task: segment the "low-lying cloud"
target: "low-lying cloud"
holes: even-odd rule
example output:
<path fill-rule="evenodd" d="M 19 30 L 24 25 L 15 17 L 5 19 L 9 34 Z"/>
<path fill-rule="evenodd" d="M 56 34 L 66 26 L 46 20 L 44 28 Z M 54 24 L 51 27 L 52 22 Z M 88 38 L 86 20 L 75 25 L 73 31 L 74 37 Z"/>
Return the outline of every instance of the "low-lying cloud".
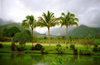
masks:
<path fill-rule="evenodd" d="M 1 6 L 0 4 L 0 9 L 2 13 L 0 13 L 1 17 L 0 15 L 0 18 L 2 18 L 6 20 L 13 20 L 17 22 L 21 22 L 25 17 L 27 15 L 33 14 L 35 17 L 36 19 L 39 15 L 40 17 L 44 11 L 45 13 L 48 9 L 49 10 L 53 12 L 54 12 L 56 17 L 59 17 L 62 12 L 67 13 L 69 11 L 75 14 L 77 18 L 78 16 L 79 20 L 79 25 L 83 24 L 88 26 L 95 27 L 100 27 L 100 0 L 0 0 Z"/>

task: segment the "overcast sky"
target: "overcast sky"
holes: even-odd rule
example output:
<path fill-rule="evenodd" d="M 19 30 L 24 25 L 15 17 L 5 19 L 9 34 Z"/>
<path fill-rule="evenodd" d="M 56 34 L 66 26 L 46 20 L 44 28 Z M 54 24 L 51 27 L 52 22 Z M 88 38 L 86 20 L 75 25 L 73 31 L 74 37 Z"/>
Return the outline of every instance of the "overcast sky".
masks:
<path fill-rule="evenodd" d="M 0 0 L 0 18 L 4 19 L 5 20 L 12 20 L 16 22 L 22 22 L 22 20 L 25 19 L 26 14 L 27 15 L 34 15 L 37 20 L 37 17 L 42 15 L 43 12 L 47 12 L 48 10 L 52 12 L 54 12 L 56 17 L 59 17 L 62 12 L 67 13 L 69 11 L 75 14 L 78 19 L 79 17 L 79 25 L 82 24 L 89 26 L 96 27 L 100 27 L 100 0 Z M 40 31 L 40 28 L 36 28 L 35 30 L 40 32 L 43 33 L 47 30 L 46 28 L 42 28 Z"/>

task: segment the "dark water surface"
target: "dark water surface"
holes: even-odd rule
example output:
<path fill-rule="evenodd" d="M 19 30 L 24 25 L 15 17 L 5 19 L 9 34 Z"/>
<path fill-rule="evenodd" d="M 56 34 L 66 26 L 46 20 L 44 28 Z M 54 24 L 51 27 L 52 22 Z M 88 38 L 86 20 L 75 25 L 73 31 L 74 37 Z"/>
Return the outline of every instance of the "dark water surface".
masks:
<path fill-rule="evenodd" d="M 69 55 L 63 55 L 49 54 L 41 55 L 43 54 L 19 54 L 5 53 L 0 53 L 0 65 L 100 65 L 100 56 L 87 56 L 79 55 L 81 56 Z"/>

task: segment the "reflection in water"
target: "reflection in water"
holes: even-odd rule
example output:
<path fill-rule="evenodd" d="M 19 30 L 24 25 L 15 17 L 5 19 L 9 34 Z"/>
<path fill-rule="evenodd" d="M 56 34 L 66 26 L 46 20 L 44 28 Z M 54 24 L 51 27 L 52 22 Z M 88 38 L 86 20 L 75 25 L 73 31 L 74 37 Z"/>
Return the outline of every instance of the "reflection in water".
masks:
<path fill-rule="evenodd" d="M 94 57 L 94 60 L 93 60 L 95 64 L 100 65 L 100 57 Z"/>
<path fill-rule="evenodd" d="M 70 55 L 59 55 L 53 54 L 55 55 L 51 54 L 53 55 L 49 54 L 48 55 L 36 54 L 12 54 L 8 53 L 7 55 L 7 53 L 3 53 L 3 55 L 1 52 L 0 57 L 0 65 L 50 65 L 54 63 L 54 64 L 59 65 L 100 65 L 100 56 L 84 56 L 80 55 L 82 56 Z"/>

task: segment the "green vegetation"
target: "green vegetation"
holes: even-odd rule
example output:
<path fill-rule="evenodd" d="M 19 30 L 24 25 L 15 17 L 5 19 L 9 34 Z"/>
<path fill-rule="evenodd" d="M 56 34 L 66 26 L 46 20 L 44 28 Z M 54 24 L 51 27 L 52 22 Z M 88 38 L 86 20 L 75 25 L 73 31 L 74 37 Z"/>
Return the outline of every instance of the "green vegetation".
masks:
<path fill-rule="evenodd" d="M 8 39 L 10 39 L 10 43 L 5 44 L 5 42 L 1 42 L 0 46 L 1 44 L 0 52 L 10 52 L 11 50 L 11 53 L 16 52 L 20 53 L 18 52 L 21 51 L 19 52 L 29 53 L 33 53 L 42 54 L 40 53 L 45 54 L 45 53 L 52 54 L 50 53 L 55 54 L 69 54 L 80 55 L 78 54 L 85 55 L 92 55 L 99 54 L 100 49 L 99 44 L 100 42 L 98 40 L 100 39 L 96 37 L 94 37 L 98 34 L 94 34 L 94 33 L 93 31 L 92 33 L 84 31 L 85 32 L 87 32 L 84 35 L 80 33 L 77 32 L 77 31 L 77 30 L 83 33 L 84 32 L 81 30 L 89 29 L 89 31 L 93 30 L 84 26 L 80 26 L 79 29 L 77 26 L 75 29 L 68 31 L 68 27 L 75 25 L 78 26 L 78 22 L 77 24 L 78 20 L 79 22 L 78 18 L 75 17 L 75 15 L 69 12 L 67 14 L 63 13 L 62 13 L 60 17 L 56 18 L 52 12 L 48 11 L 47 13 L 43 13 L 43 15 L 37 18 L 39 19 L 37 21 L 33 15 L 29 15 L 25 17 L 27 18 L 21 22 L 23 23 L 17 26 L 10 26 L 10 28 L 8 24 L 8 27 L 1 28 L 2 30 L 2 34 L 0 38 L 5 40 Z M 61 27 L 64 26 L 66 27 L 66 39 L 64 35 L 62 36 L 54 36 L 56 35 L 52 36 L 50 34 L 50 27 L 52 27 L 56 25 L 59 25 L 57 24 L 61 24 Z M 48 29 L 48 38 L 47 40 L 47 35 L 43 35 L 43 37 L 41 34 L 35 33 L 37 34 L 33 33 L 33 32 L 36 27 L 39 27 L 37 26 L 42 27 L 47 27 Z M 78 37 L 79 36 L 74 36 L 73 33 L 79 33 L 78 34 L 80 36 Z M 30 46 L 30 43 L 32 43 L 32 46 Z M 73 32 L 75 30 L 76 32 Z M 95 29 L 98 30 L 100 29 Z M 76 35 L 78 35 L 76 34 L 74 34 Z M 93 34 L 95 35 L 93 36 Z M 67 43 L 67 47 L 66 45 Z M 88 34 L 89 33 L 91 34 Z M 41 37 L 38 37 L 39 36 Z"/>
<path fill-rule="evenodd" d="M 78 18 L 75 18 L 75 15 L 69 12 L 66 14 L 62 13 L 61 15 L 63 15 L 58 19 L 60 19 L 61 23 L 60 21 L 61 25 L 62 26 L 66 26 L 66 43 L 68 43 L 68 38 L 67 40 L 68 35 L 67 37 L 68 27 L 72 25 L 77 25 L 78 27 L 77 20 L 78 22 Z"/>
<path fill-rule="evenodd" d="M 36 21 L 34 17 L 35 16 L 30 15 L 32 16 L 27 15 L 29 16 L 26 16 L 26 19 L 22 21 L 22 26 L 25 28 L 31 28 L 32 33 L 33 35 L 33 31 L 34 29 L 37 25 Z"/>
<path fill-rule="evenodd" d="M 98 38 L 99 36 L 100 38 L 100 33 L 99 35 L 100 31 L 100 28 L 94 28 L 83 25 L 79 25 L 81 26 L 77 27 L 68 33 L 70 35 L 68 36 L 77 37 L 88 37 L 86 36 L 91 35 L 93 38 L 94 36 Z"/>
<path fill-rule="evenodd" d="M 13 37 L 16 33 L 20 32 L 19 28 L 15 27 L 12 27 L 8 29 L 6 28 L 3 29 L 2 35 L 6 37 Z"/>
<path fill-rule="evenodd" d="M 38 25 L 42 27 L 47 27 L 48 29 L 48 34 L 49 44 L 50 46 L 50 27 L 52 27 L 58 24 L 57 20 L 54 16 L 54 13 L 53 13 L 49 11 L 48 10 L 47 14 L 45 13 L 44 12 L 42 17 L 39 17 L 38 21 Z"/>
<path fill-rule="evenodd" d="M 23 48 L 23 44 L 25 44 L 27 42 L 32 42 L 33 40 L 33 38 L 29 30 L 25 30 L 16 34 L 15 35 L 13 38 L 13 40 L 12 40 L 14 43 L 18 41 L 22 48 Z"/>
<path fill-rule="evenodd" d="M 40 44 L 36 44 L 35 47 L 36 50 L 41 50 L 42 47 L 44 47 Z"/>

